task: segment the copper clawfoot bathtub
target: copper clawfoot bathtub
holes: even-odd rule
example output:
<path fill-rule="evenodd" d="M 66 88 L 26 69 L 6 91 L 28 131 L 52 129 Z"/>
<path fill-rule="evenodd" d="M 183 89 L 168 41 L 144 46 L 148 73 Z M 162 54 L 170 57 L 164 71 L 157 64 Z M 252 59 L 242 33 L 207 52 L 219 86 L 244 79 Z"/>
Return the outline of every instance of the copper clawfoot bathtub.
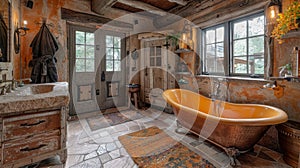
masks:
<path fill-rule="evenodd" d="M 194 92 L 182 89 L 172 89 L 164 91 L 163 95 L 164 99 L 171 105 L 176 116 L 178 123 L 191 132 L 204 138 L 210 142 L 224 149 L 227 154 L 230 158 L 232 166 L 234 165 L 236 156 L 251 149 L 260 139 L 268 129 L 272 125 L 280 124 L 288 120 L 287 114 L 283 111 L 277 108 L 265 105 L 253 104 L 238 104 L 215 100 L 210 99 Z"/>

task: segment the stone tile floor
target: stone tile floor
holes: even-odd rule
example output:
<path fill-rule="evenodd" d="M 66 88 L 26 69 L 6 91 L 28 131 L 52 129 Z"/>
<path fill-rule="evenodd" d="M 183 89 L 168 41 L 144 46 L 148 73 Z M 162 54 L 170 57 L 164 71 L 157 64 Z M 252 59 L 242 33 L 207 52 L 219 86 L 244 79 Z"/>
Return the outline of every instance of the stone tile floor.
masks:
<path fill-rule="evenodd" d="M 197 136 L 189 134 L 188 135 L 175 133 L 176 125 L 175 116 L 155 109 L 150 109 L 146 110 L 139 110 L 144 117 L 137 120 L 132 121 L 102 129 L 91 131 L 87 122 L 86 119 L 79 117 L 79 120 L 68 122 L 68 136 L 67 141 L 68 155 L 66 165 L 59 164 L 58 158 L 54 158 L 41 162 L 38 167 L 44 167 L 59 168 L 63 167 L 72 168 L 135 168 L 137 167 L 118 139 L 119 136 L 153 126 L 156 126 L 166 131 L 171 136 L 179 141 L 204 158 L 208 160 L 217 167 L 230 167 L 230 160 L 224 152 L 211 144 L 200 139 Z M 253 167 L 270 168 L 289 167 L 282 159 L 282 155 L 278 153 L 261 146 L 256 145 L 253 151 L 249 152 L 238 157 L 238 167 L 248 168 Z"/>

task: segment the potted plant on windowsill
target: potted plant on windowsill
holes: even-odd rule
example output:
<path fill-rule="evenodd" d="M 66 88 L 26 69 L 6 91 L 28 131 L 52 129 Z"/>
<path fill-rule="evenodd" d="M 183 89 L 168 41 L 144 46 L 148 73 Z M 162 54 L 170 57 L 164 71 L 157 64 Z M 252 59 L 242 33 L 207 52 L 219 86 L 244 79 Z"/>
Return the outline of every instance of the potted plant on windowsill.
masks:
<path fill-rule="evenodd" d="M 171 42 L 171 45 L 175 47 L 175 49 L 176 51 L 179 47 L 180 33 L 173 33 L 175 34 L 170 34 L 166 36 L 166 40 Z"/>
<path fill-rule="evenodd" d="M 278 40 L 279 44 L 283 43 L 283 39 L 282 39 L 287 33 L 291 31 L 296 30 L 299 28 L 300 20 L 300 3 L 297 1 L 296 1 L 292 3 L 291 4 L 283 13 L 278 14 L 277 24 L 275 28 L 273 29 L 271 37 L 273 37 Z"/>

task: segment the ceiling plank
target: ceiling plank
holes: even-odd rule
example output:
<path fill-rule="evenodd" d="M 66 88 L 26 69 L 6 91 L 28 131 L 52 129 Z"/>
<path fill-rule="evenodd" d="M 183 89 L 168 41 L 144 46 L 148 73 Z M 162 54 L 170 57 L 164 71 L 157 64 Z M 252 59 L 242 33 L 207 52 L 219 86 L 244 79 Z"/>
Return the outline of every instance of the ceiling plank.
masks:
<path fill-rule="evenodd" d="M 219 23 L 230 20 L 233 18 L 236 18 L 244 16 L 251 14 L 257 13 L 259 11 L 263 11 L 264 7 L 267 5 L 268 1 L 256 0 L 250 0 L 248 4 L 242 7 L 240 5 L 236 4 L 235 5 L 233 4 L 223 9 L 215 10 L 214 11 L 214 12 L 204 15 L 200 15 L 200 17 L 193 20 L 192 21 L 193 23 L 197 25 L 201 28 L 203 28 L 214 25 L 214 24 Z"/>
<path fill-rule="evenodd" d="M 114 5 L 117 1 L 118 0 L 92 0 L 91 3 L 92 3 L 91 5 L 92 7 L 92 11 L 98 14 L 103 15 L 107 9 L 108 8 L 109 8 Z"/>
<path fill-rule="evenodd" d="M 193 22 L 199 23 L 202 22 L 204 16 L 208 15 L 212 15 L 216 13 L 216 11 L 225 11 L 222 13 L 218 15 L 220 16 L 229 13 L 231 7 L 235 6 L 239 6 L 240 8 L 249 6 L 249 4 L 253 4 L 253 2 L 257 3 L 260 1 L 254 0 L 249 1 L 247 0 L 225 0 L 227 1 L 221 0 L 203 0 L 199 1 L 193 1 L 189 3 L 185 6 L 176 10 L 177 11 L 169 11 L 174 14 L 187 19 Z M 161 28 L 171 24 L 176 21 L 174 18 L 178 18 L 180 17 L 175 17 L 171 15 L 170 15 L 166 17 L 164 17 L 156 18 L 153 23 L 157 28 Z M 260 0 L 263 2 L 269 1 L 267 0 Z"/>
<path fill-rule="evenodd" d="M 119 2 L 132 7 L 136 8 L 141 9 L 150 13 L 156 14 L 162 16 L 164 16 L 168 13 L 158 8 L 146 3 L 136 0 L 116 0 Z"/>
<path fill-rule="evenodd" d="M 107 24 L 110 26 L 120 27 L 125 28 L 133 29 L 133 25 L 129 23 L 123 22 L 100 16 L 90 14 L 79 12 L 64 8 L 61 8 L 61 19 L 62 19 L 74 22 L 87 23 Z"/>

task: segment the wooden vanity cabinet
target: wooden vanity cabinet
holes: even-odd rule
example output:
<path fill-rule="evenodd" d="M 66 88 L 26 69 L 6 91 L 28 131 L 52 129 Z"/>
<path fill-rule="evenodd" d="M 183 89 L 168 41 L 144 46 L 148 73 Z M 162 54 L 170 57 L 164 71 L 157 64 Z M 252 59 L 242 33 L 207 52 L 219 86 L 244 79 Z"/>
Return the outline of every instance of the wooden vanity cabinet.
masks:
<path fill-rule="evenodd" d="M 67 155 L 66 146 L 66 107 L 63 107 L 44 110 L 46 109 L 40 110 L 12 113 L 0 116 L 0 124 L 1 138 L 0 167 L 10 167 L 18 167 L 23 166 L 37 162 L 54 156 L 59 155 L 62 163 L 65 163 Z"/>

